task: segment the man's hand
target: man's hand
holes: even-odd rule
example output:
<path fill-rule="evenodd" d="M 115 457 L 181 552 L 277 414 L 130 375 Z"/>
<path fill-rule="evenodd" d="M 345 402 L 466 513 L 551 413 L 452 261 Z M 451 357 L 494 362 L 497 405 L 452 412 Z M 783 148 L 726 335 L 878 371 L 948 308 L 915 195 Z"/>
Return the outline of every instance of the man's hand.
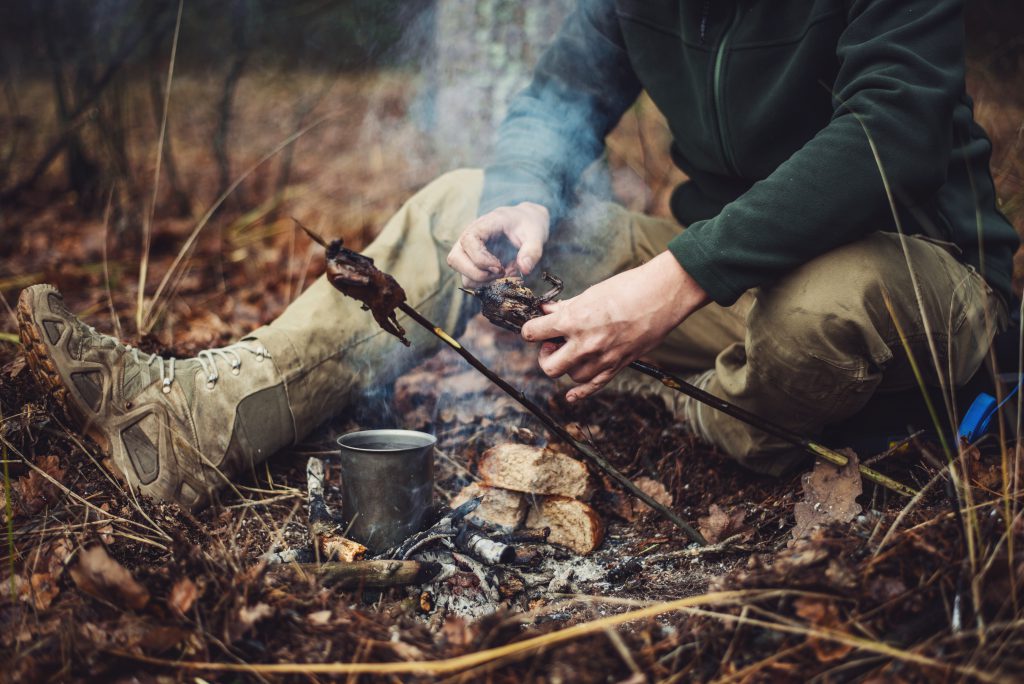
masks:
<path fill-rule="evenodd" d="M 572 402 L 593 394 L 610 381 L 621 369 L 658 345 L 670 331 L 709 300 L 707 294 L 684 270 L 667 250 L 642 266 L 621 273 L 593 286 L 574 298 L 544 305 L 545 316 L 531 320 L 523 326 L 522 335 L 528 342 L 564 338 L 564 343 L 543 342 L 540 353 L 540 365 L 545 374 L 553 378 L 568 374 L 577 385 L 566 394 L 567 399 Z"/>
<path fill-rule="evenodd" d="M 477 287 L 490 280 L 514 273 L 517 268 L 525 275 L 529 274 L 540 260 L 544 245 L 549 235 L 549 212 L 545 206 L 529 202 L 524 202 L 512 207 L 501 207 L 481 216 L 468 225 L 447 257 L 448 265 L 463 275 L 463 286 L 468 287 Z M 518 251 L 516 258 L 512 263 L 505 265 L 487 249 L 488 240 L 504 235 Z"/>

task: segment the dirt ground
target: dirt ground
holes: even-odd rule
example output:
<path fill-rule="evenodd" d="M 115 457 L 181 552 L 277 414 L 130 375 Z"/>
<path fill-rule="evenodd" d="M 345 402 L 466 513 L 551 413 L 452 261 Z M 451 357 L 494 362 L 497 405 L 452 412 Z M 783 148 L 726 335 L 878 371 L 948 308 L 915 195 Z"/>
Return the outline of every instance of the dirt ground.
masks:
<path fill-rule="evenodd" d="M 437 500 L 444 501 L 473 479 L 476 459 L 488 446 L 504 442 L 559 445 L 543 427 L 447 351 L 426 359 L 391 388 L 379 388 L 196 516 L 171 505 L 132 500 L 100 463 L 101 457 L 32 381 L 14 337 L 13 316 L 0 329 L 0 447 L 3 451 L 6 533 L 0 591 L 0 636 L 6 681 L 323 681 L 334 677 L 509 681 L 1012 681 L 1024 666 L 1024 564 L 1016 550 L 1024 541 L 1017 459 L 993 442 L 960 450 L 951 467 L 936 444 L 914 441 L 873 466 L 925 492 L 911 502 L 864 482 L 861 496 L 828 490 L 858 509 L 844 520 L 794 535 L 797 503 L 820 504 L 804 482 L 810 462 L 783 478 L 759 477 L 700 444 L 654 398 L 606 394 L 571 408 L 539 373 L 518 339 L 475 320 L 463 341 L 587 439 L 628 476 L 661 482 L 677 513 L 698 526 L 712 544 L 702 549 L 650 512 L 641 512 L 605 477 L 592 503 L 608 526 L 605 544 L 588 560 L 546 548 L 570 573 L 543 592 L 508 591 L 490 615 L 473 620 L 424 608 L 416 590 L 354 591 L 327 586 L 312 576 L 268 567 L 259 557 L 275 547 L 299 544 L 306 534 L 305 461 L 316 454 L 328 461 L 328 500 L 339 497 L 333 439 L 352 428 L 401 425 L 437 434 Z M 256 168 L 203 230 L 182 267 L 172 271 L 174 258 L 216 197 L 207 139 L 212 113 L 202 106 L 203 80 L 183 78 L 171 135 L 187 208 L 163 184 L 155 213 L 144 311 L 154 314 L 143 337 L 136 323 L 140 238 L 152 187 L 154 120 L 141 101 L 128 109 L 138 169 L 94 217 L 82 217 L 74 197 L 54 198 L 57 174 L 1 215 L 0 292 L 9 312 L 21 287 L 34 282 L 54 282 L 90 324 L 151 349 L 183 357 L 232 340 L 275 316 L 323 271 L 322 251 L 295 228 L 292 215 L 321 232 L 363 246 L 406 197 L 444 169 L 417 129 L 406 73 L 332 81 L 244 79 L 240 88 L 241 109 L 234 125 L 233 168 L 240 175 L 296 128 L 291 107 L 300 92 L 323 92 L 300 125 L 331 117 L 298 140 L 286 179 L 280 154 Z M 664 155 L 665 129 L 649 106 L 630 113 L 610 141 L 614 188 L 629 207 L 661 213 L 675 177 Z M 1007 212 L 1021 229 L 1023 182 L 1020 130 L 1024 109 L 979 73 L 973 76 L 978 115 L 995 140 L 994 171 Z M 152 293 L 170 270 L 170 294 L 154 301 Z M 314 666 L 310 663 L 363 663 L 364 671 Z M 29 152 L 43 146 L 41 135 L 27 143 Z"/>

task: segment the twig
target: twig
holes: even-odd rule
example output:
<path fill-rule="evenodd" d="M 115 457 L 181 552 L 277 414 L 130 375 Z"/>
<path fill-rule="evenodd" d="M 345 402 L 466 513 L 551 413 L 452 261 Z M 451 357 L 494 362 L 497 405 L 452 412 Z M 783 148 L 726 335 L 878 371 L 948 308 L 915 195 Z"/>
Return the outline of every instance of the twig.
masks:
<path fill-rule="evenodd" d="M 925 434 L 926 430 L 918 430 L 893 445 L 884 451 L 873 456 L 863 461 L 864 464 L 869 466 L 881 461 L 898 452 Z"/>

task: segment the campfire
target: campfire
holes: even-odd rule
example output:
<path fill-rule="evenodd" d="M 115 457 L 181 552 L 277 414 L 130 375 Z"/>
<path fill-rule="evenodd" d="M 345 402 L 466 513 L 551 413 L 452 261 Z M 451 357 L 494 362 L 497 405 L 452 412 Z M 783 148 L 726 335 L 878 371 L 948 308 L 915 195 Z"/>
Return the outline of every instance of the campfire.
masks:
<path fill-rule="evenodd" d="M 594 480 L 583 463 L 552 449 L 509 443 L 487 449 L 477 464 L 480 480 L 463 488 L 447 506 L 436 510 L 430 525 L 404 539 L 400 544 L 372 555 L 364 545 L 346 537 L 345 521 L 324 492 L 340 488 L 328 486 L 324 462 L 315 456 L 307 462 L 308 546 L 267 552 L 262 559 L 286 573 L 295 568 L 319 576 L 324 583 L 342 588 L 378 590 L 403 586 L 418 603 L 421 614 L 440 620 L 449 613 L 473 619 L 516 604 L 527 605 L 550 597 L 551 593 L 577 588 L 575 583 L 604 581 L 611 570 L 585 558 L 601 545 L 605 528 L 598 513 L 584 501 L 595 492 Z"/>

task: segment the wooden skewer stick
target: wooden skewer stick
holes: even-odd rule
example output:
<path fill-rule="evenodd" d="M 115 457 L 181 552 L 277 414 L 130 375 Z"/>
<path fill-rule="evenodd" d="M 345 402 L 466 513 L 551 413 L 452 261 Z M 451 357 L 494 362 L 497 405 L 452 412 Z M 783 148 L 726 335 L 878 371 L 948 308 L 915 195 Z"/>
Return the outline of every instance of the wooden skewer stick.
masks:
<path fill-rule="evenodd" d="M 848 463 L 848 457 L 837 451 L 801 436 L 781 426 L 768 421 L 733 404 L 717 397 L 687 382 L 660 368 L 641 361 L 636 361 L 630 364 L 631 368 L 659 380 L 663 385 L 680 392 L 706 405 L 802 449 L 835 465 L 842 467 Z M 859 465 L 859 470 L 863 476 L 899 494 L 909 497 L 916 497 L 917 491 L 864 465 Z"/>

